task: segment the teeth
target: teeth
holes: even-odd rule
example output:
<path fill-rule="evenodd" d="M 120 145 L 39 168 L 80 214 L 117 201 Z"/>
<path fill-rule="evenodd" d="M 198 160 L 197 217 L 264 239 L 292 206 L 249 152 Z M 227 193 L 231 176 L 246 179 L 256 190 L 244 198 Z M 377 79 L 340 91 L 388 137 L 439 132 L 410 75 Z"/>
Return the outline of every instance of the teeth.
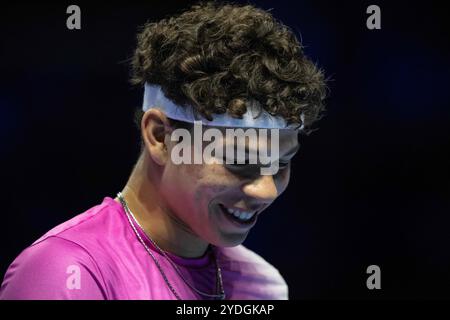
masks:
<path fill-rule="evenodd" d="M 235 210 L 228 208 L 226 208 L 229 214 L 231 214 L 235 216 L 235 217 L 245 221 L 251 219 L 253 216 L 255 212 L 251 212 L 245 211 Z"/>

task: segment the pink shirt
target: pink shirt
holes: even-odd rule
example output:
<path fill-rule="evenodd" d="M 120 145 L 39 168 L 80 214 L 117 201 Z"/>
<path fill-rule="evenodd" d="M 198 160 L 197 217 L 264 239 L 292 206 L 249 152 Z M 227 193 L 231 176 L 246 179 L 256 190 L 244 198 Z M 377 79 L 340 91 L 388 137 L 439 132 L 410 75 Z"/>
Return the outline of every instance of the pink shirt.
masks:
<path fill-rule="evenodd" d="M 155 263 L 138 239 L 130 225 L 122 205 L 107 196 L 102 203 L 52 229 L 26 249 L 15 259 L 6 272 L 0 291 L 0 299 L 148 299 L 163 300 L 176 299 L 168 287 Z M 288 299 L 288 287 L 278 270 L 258 255 L 244 246 L 240 245 L 235 247 L 215 248 L 219 264 L 222 269 L 224 289 L 228 299 Z M 211 254 L 207 254 L 199 258 L 184 258 L 168 254 L 179 267 L 185 278 L 201 291 L 211 293 L 215 292 L 216 269 Z M 139 233 L 163 268 L 170 282 L 182 299 L 204 299 L 187 286 L 167 260 L 152 244 L 141 228 L 135 224 Z"/>

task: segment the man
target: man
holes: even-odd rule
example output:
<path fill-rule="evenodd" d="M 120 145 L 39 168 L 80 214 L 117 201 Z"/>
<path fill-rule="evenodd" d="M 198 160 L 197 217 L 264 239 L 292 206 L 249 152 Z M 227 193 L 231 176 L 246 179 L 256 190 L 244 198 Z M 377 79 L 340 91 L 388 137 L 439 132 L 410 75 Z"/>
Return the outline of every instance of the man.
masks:
<path fill-rule="evenodd" d="M 290 171 L 290 161 L 298 149 L 298 133 L 307 131 L 324 109 L 325 88 L 323 74 L 304 56 L 301 45 L 289 29 L 277 21 L 267 12 L 249 5 L 244 6 L 211 2 L 196 5 L 178 16 L 145 25 L 138 36 L 138 44 L 132 62 L 132 83 L 145 87 L 143 107 L 136 115 L 142 138 L 142 152 L 125 187 L 115 198 L 106 197 L 102 203 L 51 230 L 22 252 L 9 267 L 0 290 L 0 299 L 288 299 L 288 286 L 276 268 L 242 244 L 251 228 L 264 216 L 263 212 L 288 186 Z M 214 140 L 214 153 L 211 147 L 207 142 Z M 190 148 L 179 148 L 182 143 Z"/>

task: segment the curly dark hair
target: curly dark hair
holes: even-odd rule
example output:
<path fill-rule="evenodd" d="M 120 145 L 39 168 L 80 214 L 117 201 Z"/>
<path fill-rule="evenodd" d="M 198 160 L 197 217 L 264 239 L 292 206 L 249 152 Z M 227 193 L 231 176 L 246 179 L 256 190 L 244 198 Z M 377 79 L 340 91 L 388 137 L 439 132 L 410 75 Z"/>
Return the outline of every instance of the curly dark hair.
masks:
<path fill-rule="evenodd" d="M 207 1 L 195 4 L 188 10 L 176 16 L 169 17 L 158 22 L 147 22 L 139 31 L 137 38 L 137 47 L 131 60 L 132 70 L 131 83 L 135 85 L 154 84 L 160 85 L 165 95 L 175 103 L 182 106 L 190 105 L 206 119 L 211 120 L 214 113 L 229 113 L 232 117 L 241 118 L 245 112 L 248 99 L 256 99 L 270 114 L 282 116 L 288 123 L 301 123 L 300 114 L 304 113 L 304 132 L 309 133 L 312 124 L 321 117 L 325 108 L 323 102 L 326 96 L 326 86 L 323 73 L 303 54 L 303 47 L 289 28 L 277 20 L 268 12 L 250 5 L 243 5 L 226 2 Z M 137 117 L 143 116 L 141 111 Z"/>

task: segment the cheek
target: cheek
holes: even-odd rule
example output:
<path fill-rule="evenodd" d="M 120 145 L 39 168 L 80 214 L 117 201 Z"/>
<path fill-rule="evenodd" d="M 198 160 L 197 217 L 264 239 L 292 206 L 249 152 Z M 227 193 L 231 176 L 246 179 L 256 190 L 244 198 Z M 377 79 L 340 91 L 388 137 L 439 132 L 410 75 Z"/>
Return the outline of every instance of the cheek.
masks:
<path fill-rule="evenodd" d="M 198 182 L 197 189 L 201 196 L 208 198 L 212 198 L 223 192 L 228 189 L 234 185 L 236 181 L 235 177 L 228 172 L 222 165 L 204 165 L 199 173 L 196 177 Z"/>
<path fill-rule="evenodd" d="M 220 164 L 214 165 L 205 165 L 198 176 L 198 183 L 195 190 L 196 193 L 195 198 L 197 208 L 201 208 L 209 211 L 211 204 L 215 204 L 219 202 L 224 202 L 228 198 L 232 197 L 235 198 L 239 196 L 240 192 L 239 187 L 241 183 L 241 180 Z"/>
<path fill-rule="evenodd" d="M 161 191 L 171 206 L 177 206 L 178 208 L 178 203 L 186 202 L 189 198 L 189 193 L 195 190 L 195 185 L 198 180 L 196 178 L 196 173 L 192 170 L 191 166 L 183 165 L 175 165 L 171 165 L 166 167 L 163 174 L 161 178 L 160 185 Z"/>
<path fill-rule="evenodd" d="M 164 193 L 170 203 L 180 208 L 183 207 L 190 210 L 197 207 L 207 205 L 211 199 L 215 197 L 234 184 L 236 179 L 221 165 L 213 165 L 173 165 L 167 168 L 163 176 Z"/>
<path fill-rule="evenodd" d="M 227 185 L 231 183 L 236 180 L 235 176 L 226 169 L 223 164 L 205 164 L 198 167 L 195 176 L 196 179 L 203 184 L 220 185 Z"/>
<path fill-rule="evenodd" d="M 276 187 L 278 191 L 278 194 L 280 194 L 284 192 L 288 186 L 289 185 L 290 177 L 290 168 L 287 168 L 279 173 L 276 177 L 275 180 Z"/>

